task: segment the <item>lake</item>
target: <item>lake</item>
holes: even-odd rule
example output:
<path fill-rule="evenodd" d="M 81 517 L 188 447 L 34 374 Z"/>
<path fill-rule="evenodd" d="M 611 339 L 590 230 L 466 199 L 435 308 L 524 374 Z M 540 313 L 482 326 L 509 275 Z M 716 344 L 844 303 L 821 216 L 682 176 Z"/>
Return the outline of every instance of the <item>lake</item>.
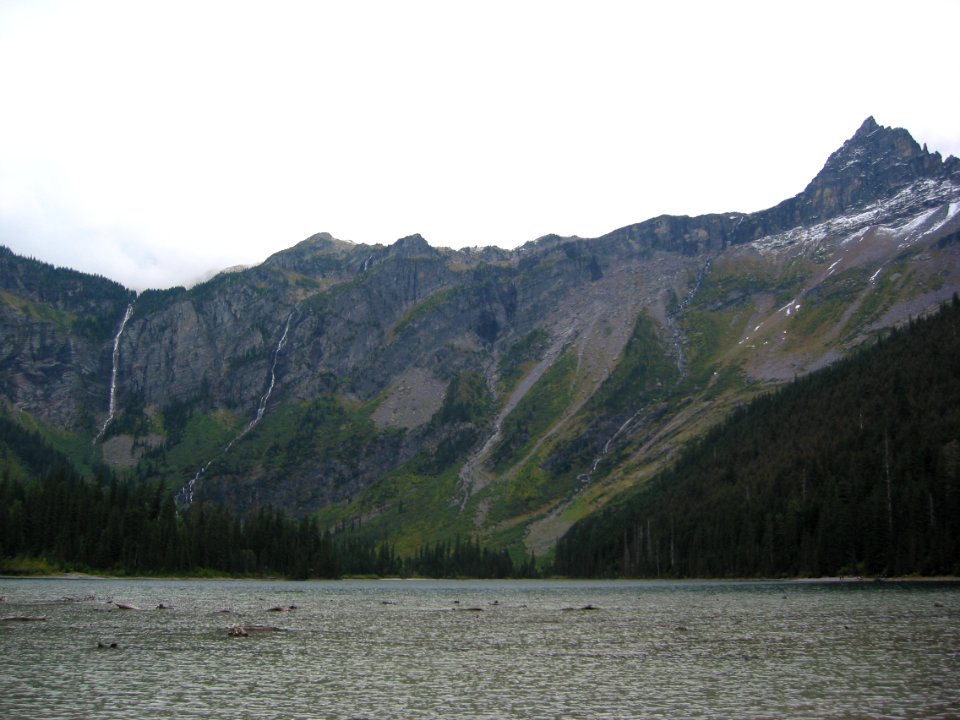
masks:
<path fill-rule="evenodd" d="M 932 583 L 561 581 L 344 581 L 340 582 L 77 579 L 0 579 L 0 717 L 9 718 L 569 718 L 943 718 L 960 716 L 960 585 Z M 281 630 L 231 637 L 226 630 L 233 625 L 267 625 Z M 11 620 L 18 616 L 46 617 L 43 621 Z M 142 609 L 120 610 L 117 602 Z"/>

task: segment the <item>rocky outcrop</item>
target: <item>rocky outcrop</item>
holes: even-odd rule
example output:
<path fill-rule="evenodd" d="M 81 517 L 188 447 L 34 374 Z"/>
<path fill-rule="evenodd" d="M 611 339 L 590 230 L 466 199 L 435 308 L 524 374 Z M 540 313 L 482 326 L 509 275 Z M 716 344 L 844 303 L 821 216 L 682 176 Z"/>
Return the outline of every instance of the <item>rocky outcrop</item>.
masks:
<path fill-rule="evenodd" d="M 56 427 L 71 428 L 90 424 L 102 405 L 106 407 L 107 395 L 102 389 L 109 386 L 113 335 L 133 294 L 112 281 L 16 256 L 6 248 L 0 247 L 0 392 L 4 401 L 18 411 L 25 411 Z"/>

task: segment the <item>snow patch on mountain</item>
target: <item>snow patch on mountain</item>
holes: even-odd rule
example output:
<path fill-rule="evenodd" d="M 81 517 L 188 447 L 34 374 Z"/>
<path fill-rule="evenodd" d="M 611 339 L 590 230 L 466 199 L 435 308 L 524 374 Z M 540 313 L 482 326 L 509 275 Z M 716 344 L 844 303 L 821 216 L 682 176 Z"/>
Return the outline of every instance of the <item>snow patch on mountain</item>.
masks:
<path fill-rule="evenodd" d="M 879 232 L 885 231 L 897 237 L 902 246 L 910 245 L 932 232 L 939 231 L 960 213 L 960 188 L 948 180 L 927 180 L 917 182 L 901 191 L 891 199 L 874 202 L 856 211 L 808 227 L 800 226 L 761 238 L 752 243 L 753 247 L 765 256 L 776 255 L 789 251 L 807 253 L 817 249 L 828 238 L 840 237 L 839 246 L 861 241 L 869 229 L 874 228 Z"/>

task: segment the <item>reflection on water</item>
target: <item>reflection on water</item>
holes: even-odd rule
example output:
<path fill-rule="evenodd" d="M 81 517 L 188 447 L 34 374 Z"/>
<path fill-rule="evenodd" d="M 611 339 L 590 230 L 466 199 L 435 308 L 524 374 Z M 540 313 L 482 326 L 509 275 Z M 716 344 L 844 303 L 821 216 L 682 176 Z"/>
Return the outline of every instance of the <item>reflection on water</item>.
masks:
<path fill-rule="evenodd" d="M 419 581 L 304 582 L 0 579 L 0 617 L 41 616 L 43 621 L 0 620 L 0 717 L 9 718 L 613 718 L 957 717 L 960 713 L 960 585 L 943 585 L 683 582 Z M 281 630 L 231 638 L 226 628 L 236 624 L 277 626 Z M 119 610 L 117 603 L 134 605 L 142 610 Z"/>

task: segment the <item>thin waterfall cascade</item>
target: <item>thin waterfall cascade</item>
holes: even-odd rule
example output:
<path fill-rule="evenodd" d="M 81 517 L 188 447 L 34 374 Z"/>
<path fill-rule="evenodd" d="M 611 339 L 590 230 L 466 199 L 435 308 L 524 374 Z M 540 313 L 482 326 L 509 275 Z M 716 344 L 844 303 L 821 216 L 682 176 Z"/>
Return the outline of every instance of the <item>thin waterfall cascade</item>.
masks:
<path fill-rule="evenodd" d="M 134 307 L 133 303 L 129 303 L 126 310 L 117 333 L 114 338 L 112 356 L 112 368 L 109 395 L 108 414 L 99 432 L 93 441 L 94 446 L 98 443 L 104 435 L 108 427 L 114 418 L 115 414 L 117 381 L 120 350 L 120 340 L 126 325 L 131 317 Z"/>
<path fill-rule="evenodd" d="M 708 258 L 696 278 L 693 286 L 683 299 L 672 312 L 668 312 L 666 320 L 673 340 L 674 350 L 677 360 L 677 368 L 679 372 L 681 381 L 687 378 L 686 358 L 683 346 L 685 341 L 683 332 L 678 322 L 700 289 L 705 278 L 710 269 L 712 260 Z"/>
<path fill-rule="evenodd" d="M 234 445 L 254 428 L 263 419 L 269 400 L 276 385 L 276 369 L 279 357 L 286 344 L 293 316 L 300 309 L 298 304 L 291 311 L 287 317 L 282 334 L 273 352 L 268 386 L 266 392 L 261 396 L 255 417 L 246 425 L 244 429 L 229 441 L 219 453 L 200 468 L 196 474 L 176 495 L 179 504 L 187 506 L 192 505 L 196 486 L 201 477 L 217 458 L 230 451 Z"/>
<path fill-rule="evenodd" d="M 193 504 L 194 494 L 195 488 L 197 483 L 200 478 L 213 462 L 215 458 L 207 462 L 186 485 L 176 494 L 176 501 L 178 505 L 189 506 Z"/>
<path fill-rule="evenodd" d="M 267 404 L 274 389 L 276 380 L 276 368 L 279 356 L 286 343 L 292 319 L 298 308 L 295 306 L 288 316 L 280 339 L 274 351 L 270 372 L 270 380 L 267 390 L 261 398 L 255 418 L 250 423 L 237 439 L 250 430 L 261 420 L 266 410 Z"/>
<path fill-rule="evenodd" d="M 593 462 L 589 471 L 578 476 L 578 480 L 583 484 L 588 483 L 609 451 L 614 442 L 629 429 L 644 410 L 644 408 L 641 408 L 628 418 L 606 441 L 599 455 L 595 457 Z"/>

